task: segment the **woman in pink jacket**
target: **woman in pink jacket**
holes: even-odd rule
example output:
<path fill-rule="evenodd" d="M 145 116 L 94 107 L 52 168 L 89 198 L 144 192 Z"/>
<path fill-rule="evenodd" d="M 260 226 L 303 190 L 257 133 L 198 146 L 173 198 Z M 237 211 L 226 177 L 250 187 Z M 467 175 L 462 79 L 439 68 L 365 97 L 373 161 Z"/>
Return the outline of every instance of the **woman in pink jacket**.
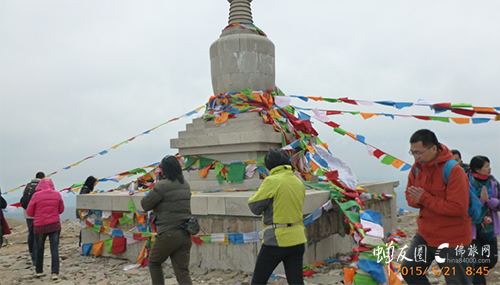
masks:
<path fill-rule="evenodd" d="M 61 228 L 60 219 L 59 215 L 63 213 L 64 209 L 64 204 L 60 193 L 56 191 L 53 183 L 50 178 L 44 178 L 39 183 L 26 211 L 28 215 L 34 217 L 35 252 L 35 261 L 36 271 L 35 278 L 39 278 L 45 275 L 43 273 L 44 249 L 47 236 L 49 237 L 51 256 L 51 271 L 53 280 L 57 280 L 59 272 L 59 239 Z"/>

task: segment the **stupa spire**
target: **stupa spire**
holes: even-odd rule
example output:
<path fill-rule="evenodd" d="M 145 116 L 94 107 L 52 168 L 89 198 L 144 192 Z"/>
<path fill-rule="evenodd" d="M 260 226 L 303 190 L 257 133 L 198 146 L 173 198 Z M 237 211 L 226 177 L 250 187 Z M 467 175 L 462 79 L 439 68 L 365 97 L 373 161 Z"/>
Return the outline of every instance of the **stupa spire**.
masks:
<path fill-rule="evenodd" d="M 248 23 L 248 22 L 253 23 L 250 2 L 251 4 L 252 0 L 228 0 L 229 4 L 230 2 L 229 24 L 239 23 L 243 22 Z"/>

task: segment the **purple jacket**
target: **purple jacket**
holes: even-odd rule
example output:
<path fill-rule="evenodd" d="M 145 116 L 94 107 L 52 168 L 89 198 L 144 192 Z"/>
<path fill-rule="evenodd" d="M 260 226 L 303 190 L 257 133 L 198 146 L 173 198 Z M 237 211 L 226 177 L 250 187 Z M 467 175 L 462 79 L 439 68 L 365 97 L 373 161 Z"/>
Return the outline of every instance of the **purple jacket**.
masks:
<path fill-rule="evenodd" d="M 482 206 L 486 205 L 491 211 L 493 224 L 494 228 L 494 236 L 497 237 L 500 233 L 500 223 L 498 213 L 499 204 L 499 200 L 498 191 L 499 193 L 498 185 L 497 181 L 492 177 L 490 180 L 491 186 L 491 198 L 490 198 L 488 203 L 486 203 L 480 198 L 478 198 L 481 203 Z M 477 232 L 475 224 L 472 224 L 472 235 L 473 239 L 476 239 Z"/>

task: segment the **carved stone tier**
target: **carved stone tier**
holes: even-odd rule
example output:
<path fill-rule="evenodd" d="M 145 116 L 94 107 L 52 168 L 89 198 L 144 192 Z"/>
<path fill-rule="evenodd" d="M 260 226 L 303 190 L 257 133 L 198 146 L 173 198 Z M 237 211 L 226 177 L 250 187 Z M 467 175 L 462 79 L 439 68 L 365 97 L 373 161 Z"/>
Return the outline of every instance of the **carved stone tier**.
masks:
<path fill-rule="evenodd" d="M 282 137 L 281 133 L 277 132 L 272 125 L 265 124 L 261 116 L 257 113 L 245 113 L 241 114 L 237 114 L 235 118 L 229 119 L 225 126 L 216 126 L 213 121 L 206 122 L 202 119 L 194 119 L 192 123 L 186 125 L 186 131 L 179 132 L 179 138 L 171 139 L 171 148 L 179 148 L 179 155 L 195 155 L 213 159 L 226 164 L 233 162 L 253 160 L 266 154 L 269 149 L 282 147 Z M 262 181 L 257 173 L 250 179 L 245 179 L 243 183 L 229 183 L 225 181 L 219 186 L 214 170 L 210 170 L 208 174 L 207 178 L 200 178 L 197 171 L 193 172 L 185 173 L 186 180 L 190 183 L 191 188 L 197 191 L 218 190 L 224 190 L 228 189 L 237 190 L 254 189 L 259 187 Z M 289 139 L 292 139 L 291 134 Z"/>

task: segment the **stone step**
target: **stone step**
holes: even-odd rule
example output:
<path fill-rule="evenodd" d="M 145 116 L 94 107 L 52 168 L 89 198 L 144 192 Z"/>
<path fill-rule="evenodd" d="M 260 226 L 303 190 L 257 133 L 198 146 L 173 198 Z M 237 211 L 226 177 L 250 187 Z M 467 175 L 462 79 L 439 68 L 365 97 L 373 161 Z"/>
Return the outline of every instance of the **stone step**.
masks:
<path fill-rule="evenodd" d="M 216 160 L 225 164 L 229 164 L 235 162 L 247 161 L 254 160 L 258 158 L 267 154 L 267 150 L 265 151 L 252 151 L 233 153 L 208 153 L 204 155 L 202 155 L 199 153 L 195 154 L 198 156 L 209 158 Z M 278 148 L 281 145 L 277 145 Z"/>
<path fill-rule="evenodd" d="M 225 162 L 225 160 L 217 157 L 220 154 L 229 154 L 234 155 L 234 159 L 229 160 L 229 162 L 247 160 L 246 158 L 242 159 L 239 155 L 240 153 L 251 152 L 249 153 L 258 152 L 262 152 L 267 153 L 271 149 L 277 148 L 281 148 L 281 140 L 280 142 L 270 143 L 272 142 L 266 143 L 262 142 L 256 143 L 245 143 L 229 145 L 200 146 L 198 147 L 181 147 L 175 146 L 171 144 L 171 148 L 179 148 L 179 155 L 196 155 L 210 158 Z"/>
<path fill-rule="evenodd" d="M 282 139 L 281 133 L 277 132 L 269 133 L 261 131 L 256 131 L 252 132 L 248 132 L 228 133 L 206 136 L 201 136 L 185 138 L 170 139 L 171 148 L 188 148 L 210 146 L 222 146 L 227 147 L 227 145 L 238 144 L 261 143 L 281 143 Z"/>
<path fill-rule="evenodd" d="M 191 191 L 203 191 L 226 190 L 244 190 L 255 189 L 259 188 L 263 180 L 257 179 L 252 179 L 248 180 L 244 180 L 243 183 L 229 183 L 225 181 L 220 185 L 217 180 L 191 181 L 189 181 Z"/>
<path fill-rule="evenodd" d="M 186 131 L 180 131 L 178 138 L 184 138 L 201 137 L 232 133 L 245 132 L 254 132 L 273 133 L 277 133 L 273 126 L 268 124 L 264 124 L 261 122 L 257 123 L 251 123 L 239 125 L 222 126 L 214 128 L 205 128 L 195 129 L 193 125 L 191 124 L 186 125 Z"/>
<path fill-rule="evenodd" d="M 255 124 L 264 124 L 263 120 L 259 113 L 253 112 L 249 113 L 235 114 L 235 118 L 228 119 L 224 126 L 237 126 Z M 191 128 L 197 129 L 214 128 L 224 127 L 223 126 L 217 125 L 212 121 L 205 122 L 203 118 L 197 118 L 192 121 L 190 129 Z"/>
<path fill-rule="evenodd" d="M 215 173 L 215 169 L 210 169 L 208 173 L 206 178 L 201 178 L 198 171 L 184 171 L 183 174 L 185 178 L 189 183 L 197 181 L 217 181 L 217 179 Z M 258 176 L 260 176 L 257 170 L 256 170 L 253 176 L 250 178 L 245 177 L 244 181 L 245 180 L 263 180 Z"/>

